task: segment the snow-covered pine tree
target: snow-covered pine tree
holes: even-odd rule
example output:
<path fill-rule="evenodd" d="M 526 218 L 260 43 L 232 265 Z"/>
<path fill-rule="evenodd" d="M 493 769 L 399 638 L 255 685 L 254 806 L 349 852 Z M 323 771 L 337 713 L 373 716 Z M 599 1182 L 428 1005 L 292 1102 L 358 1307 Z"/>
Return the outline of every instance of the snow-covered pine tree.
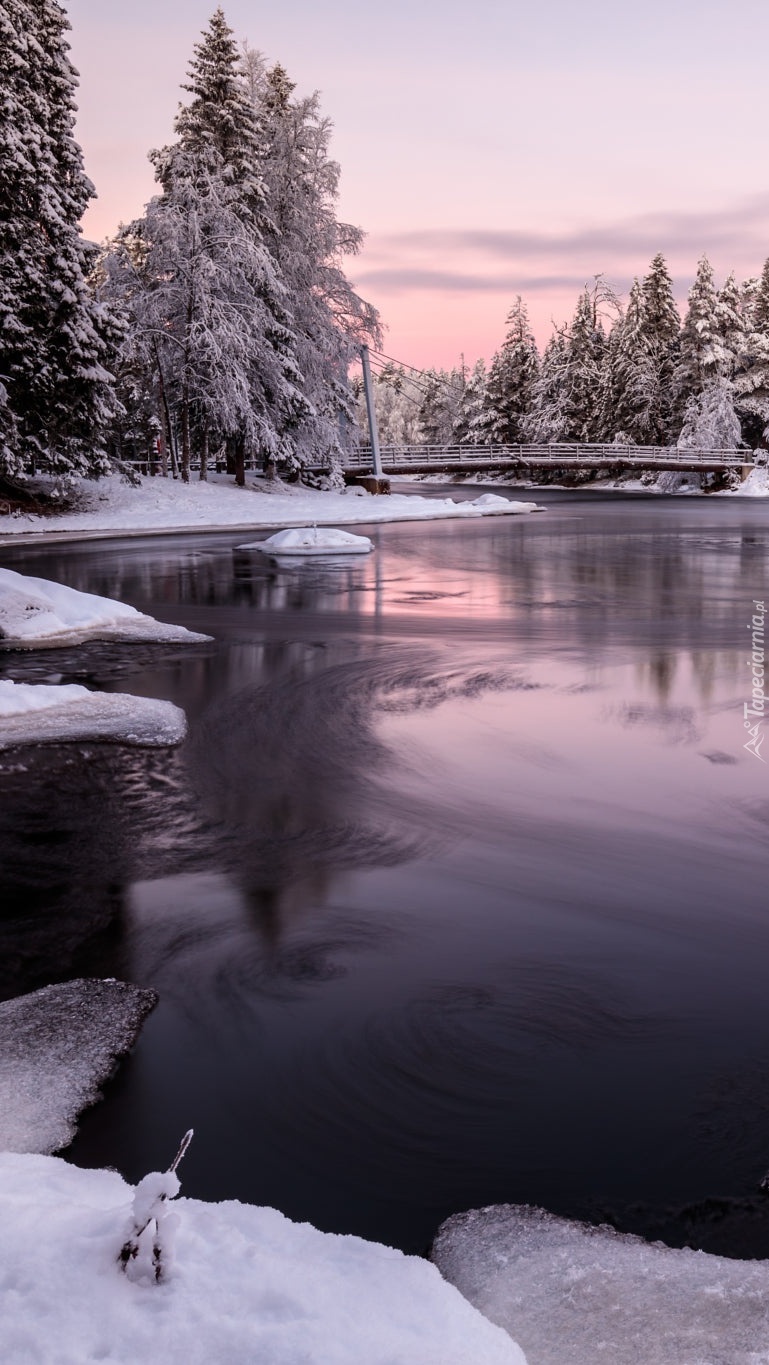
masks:
<path fill-rule="evenodd" d="M 733 449 L 741 445 L 741 428 L 734 406 L 734 388 L 732 382 L 723 376 L 717 375 L 705 382 L 702 389 L 690 398 L 686 408 L 683 426 L 678 441 L 679 449 Z"/>
<path fill-rule="evenodd" d="M 715 312 L 720 335 L 728 355 L 724 362 L 722 372 L 726 378 L 730 379 L 734 377 L 739 359 L 744 350 L 747 325 L 743 292 L 740 288 L 733 273 L 730 273 L 721 289 L 717 292 Z"/>
<path fill-rule="evenodd" d="M 688 296 L 688 308 L 680 336 L 680 353 L 673 377 L 673 404 L 679 423 L 682 427 L 690 399 L 698 396 L 707 385 L 722 377 L 730 377 L 735 357 L 723 337 L 719 315 L 718 300 L 711 264 L 704 255 L 699 262 L 695 279 Z"/>
<path fill-rule="evenodd" d="M 654 395 L 649 408 L 649 443 L 664 446 L 672 439 L 673 377 L 679 355 L 680 318 L 673 294 L 672 282 L 663 254 L 657 253 L 651 262 L 649 270 L 643 281 L 643 300 L 644 330 L 648 352 L 654 373 Z"/>
<path fill-rule="evenodd" d="M 482 358 L 476 362 L 461 388 L 451 434 L 452 443 L 475 445 L 486 443 L 488 439 L 485 420 L 485 406 L 487 378 L 485 362 Z"/>
<path fill-rule="evenodd" d="M 563 326 L 556 329 L 544 348 L 538 377 L 533 385 L 531 405 L 528 413 L 522 423 L 523 440 L 541 444 L 567 440 L 566 383 L 568 356 L 568 330 Z"/>
<path fill-rule="evenodd" d="M 249 82 L 256 92 L 258 117 L 263 128 L 263 168 L 270 212 L 265 237 L 280 270 L 293 327 L 297 358 L 307 404 L 305 416 L 293 438 L 300 463 L 319 456 L 332 461 L 351 437 L 354 400 L 347 373 L 362 341 L 380 339 L 377 311 L 358 296 L 343 271 L 344 257 L 358 253 L 363 240 L 362 230 L 336 220 L 340 167 L 329 155 L 332 122 L 321 115 L 318 92 L 306 98 L 294 98 L 294 86 L 281 65 L 275 65 L 260 83 Z"/>
<path fill-rule="evenodd" d="M 494 444 L 517 444 L 523 441 L 524 421 L 532 405 L 534 388 L 539 374 L 539 356 L 534 337 L 530 327 L 525 303 L 519 295 L 506 320 L 507 332 L 502 346 L 493 358 L 487 379 L 484 409 L 484 439 Z"/>
<path fill-rule="evenodd" d="M 0 471 L 12 476 L 37 470 L 80 475 L 106 470 L 106 432 L 116 410 L 112 376 L 108 368 L 119 333 L 118 320 L 95 297 L 87 279 L 96 252 L 81 237 L 79 222 L 86 205 L 95 192 L 84 171 L 81 151 L 74 138 L 76 73 L 70 61 L 66 33 L 70 27 L 62 7 L 53 0 L 2 0 L 0 7 L 0 60 L 4 81 L 0 162 L 0 431 L 2 443 Z"/>
<path fill-rule="evenodd" d="M 578 301 L 573 320 L 568 331 L 564 380 L 564 435 L 559 439 L 575 442 L 587 442 L 597 440 L 600 429 L 600 416 L 601 380 L 606 340 L 602 325 L 597 313 L 596 292 L 585 288 Z"/>
<path fill-rule="evenodd" d="M 601 427 L 606 439 L 612 441 L 619 434 L 636 444 L 656 444 L 657 373 L 649 342 L 645 297 L 639 281 L 634 279 L 626 312 L 612 330 L 607 347 L 602 385 L 603 395 Z"/>
<path fill-rule="evenodd" d="M 742 419 L 745 437 L 751 445 L 769 448 L 769 259 L 765 262 L 760 280 L 752 296 L 750 310 L 747 316 L 743 349 L 734 383 L 736 409 Z"/>

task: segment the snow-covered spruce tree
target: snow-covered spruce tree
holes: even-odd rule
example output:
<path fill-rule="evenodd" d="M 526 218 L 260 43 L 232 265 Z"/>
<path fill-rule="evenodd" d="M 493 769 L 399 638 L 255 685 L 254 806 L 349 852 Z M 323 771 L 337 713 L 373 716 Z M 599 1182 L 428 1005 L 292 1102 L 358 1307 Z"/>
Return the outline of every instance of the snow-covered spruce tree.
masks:
<path fill-rule="evenodd" d="M 743 346 L 734 383 L 735 405 L 742 420 L 745 438 L 753 446 L 769 447 L 769 259 L 764 266 L 760 280 L 753 294 L 749 313 L 746 318 Z"/>
<path fill-rule="evenodd" d="M 539 374 L 533 386 L 531 405 L 528 413 L 522 421 L 523 440 L 539 444 L 565 441 L 567 427 L 566 404 L 566 382 L 568 351 L 568 339 L 566 327 L 558 327 L 547 343 L 542 356 Z"/>
<path fill-rule="evenodd" d="M 454 444 L 478 445 L 488 441 L 485 420 L 485 404 L 487 377 L 485 363 L 482 358 L 476 362 L 461 388 L 456 411 L 452 425 L 451 439 Z"/>
<path fill-rule="evenodd" d="M 484 409 L 484 439 L 494 444 L 517 444 L 523 442 L 523 423 L 532 405 L 534 388 L 539 374 L 539 355 L 529 323 L 526 306 L 519 295 L 506 320 L 507 332 L 502 346 L 493 358 L 487 379 Z"/>
<path fill-rule="evenodd" d="M 705 255 L 698 264 L 696 276 L 688 297 L 688 308 L 680 336 L 680 354 L 673 376 L 673 392 L 674 410 L 681 429 L 690 398 L 696 398 L 708 384 L 720 378 L 730 378 L 734 364 L 734 354 L 724 338 L 712 268 Z"/>
<path fill-rule="evenodd" d="M 4 82 L 0 134 L 0 262 L 0 474 L 13 477 L 38 470 L 77 475 L 101 473 L 107 468 L 105 434 L 116 408 L 110 364 L 112 351 L 119 338 L 119 321 L 95 297 L 87 278 L 96 251 L 83 241 L 78 224 L 86 205 L 95 192 L 84 171 L 81 151 L 74 138 L 76 73 L 68 57 L 67 17 L 55 0 L 2 0 L 0 7 L 0 61 Z"/>
<path fill-rule="evenodd" d="M 643 325 L 647 349 L 654 375 L 654 391 L 649 407 L 649 444 L 667 445 L 673 437 L 673 377 L 679 357 L 680 316 L 674 299 L 672 282 L 663 254 L 657 253 L 651 262 L 649 270 L 643 281 Z"/>
<path fill-rule="evenodd" d="M 186 87 L 193 99 L 179 110 L 175 124 L 178 141 L 150 155 L 163 192 L 148 205 L 145 216 L 120 235 L 108 266 L 113 287 L 130 301 L 133 323 L 129 347 L 151 365 L 170 441 L 177 440 L 182 478 L 187 480 L 194 442 L 204 475 L 210 442 L 227 444 L 237 483 L 243 484 L 246 452 L 250 448 L 270 467 L 292 468 L 297 462 L 296 434 L 309 412 L 297 359 L 297 342 L 278 265 L 264 240 L 268 227 L 265 190 L 259 168 L 262 133 L 239 71 L 240 56 L 220 8 L 195 48 Z"/>
<path fill-rule="evenodd" d="M 737 282 L 735 276 L 731 272 L 721 289 L 717 291 L 715 312 L 719 333 L 729 357 L 725 359 L 722 373 L 729 379 L 733 379 L 740 358 L 744 350 L 747 325 L 744 294 Z"/>
<path fill-rule="evenodd" d="M 260 83 L 249 72 L 249 90 L 255 93 L 257 116 L 263 130 L 262 168 L 267 196 L 266 242 L 278 266 L 286 294 L 286 307 L 291 317 L 296 354 L 308 406 L 293 437 L 296 461 L 303 463 L 319 457 L 332 462 L 353 437 L 354 396 L 348 380 L 349 367 L 363 341 L 380 339 L 377 311 L 358 296 L 343 271 L 344 257 L 358 253 L 363 240 L 362 230 L 336 220 L 340 167 L 329 155 L 332 124 L 321 114 L 318 93 L 305 98 L 294 98 L 294 86 L 281 65 L 274 66 Z"/>
<path fill-rule="evenodd" d="M 573 442 L 589 442 L 598 439 L 600 428 L 600 411 L 601 379 L 606 340 L 602 325 L 597 313 L 596 293 L 586 288 L 580 297 L 568 333 L 564 379 L 564 434 L 560 439 Z"/>
<path fill-rule="evenodd" d="M 741 426 L 734 407 L 734 388 L 731 381 L 722 376 L 717 376 L 706 382 L 701 391 L 690 398 L 686 408 L 683 426 L 678 441 L 679 449 L 733 449 L 741 445 Z"/>
<path fill-rule="evenodd" d="M 657 373 L 649 341 L 645 299 L 641 286 L 636 278 L 631 288 L 627 309 L 622 319 L 615 324 L 608 341 L 602 378 L 602 408 L 600 426 L 605 440 L 613 441 L 620 432 L 624 439 L 636 444 L 654 444 L 657 432 L 655 419 L 657 411 Z"/>

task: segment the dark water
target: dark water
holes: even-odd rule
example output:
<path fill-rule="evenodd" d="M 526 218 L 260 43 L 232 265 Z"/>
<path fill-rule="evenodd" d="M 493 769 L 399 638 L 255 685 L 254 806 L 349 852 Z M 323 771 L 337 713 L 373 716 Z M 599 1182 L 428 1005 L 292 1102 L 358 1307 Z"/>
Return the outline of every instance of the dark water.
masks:
<path fill-rule="evenodd" d="M 102 1104 L 87 1115 L 69 1155 L 78 1163 L 115 1165 L 131 1179 L 168 1161 L 187 1126 L 197 1131 L 183 1170 L 186 1194 L 273 1204 L 292 1217 L 422 1250 L 448 1213 L 492 1202 L 521 1201 L 735 1254 L 769 1254 L 769 1212 L 756 1188 L 769 1166 L 769 767 L 743 749 L 742 706 L 749 695 L 747 648 L 753 599 L 767 600 L 769 506 L 745 500 L 667 499 L 542 491 L 543 517 L 375 526 L 376 553 L 364 560 L 278 564 L 236 547 L 243 533 L 3 549 L 4 565 L 130 602 L 153 615 L 213 634 L 215 643 L 188 647 L 105 645 L 0 655 L 0 674 L 22 680 L 58 679 L 170 699 L 187 709 L 191 734 L 178 751 L 145 752 L 112 745 L 29 746 L 3 755 L 0 765 L 0 995 L 80 974 L 114 975 L 156 987 L 162 1001 Z"/>

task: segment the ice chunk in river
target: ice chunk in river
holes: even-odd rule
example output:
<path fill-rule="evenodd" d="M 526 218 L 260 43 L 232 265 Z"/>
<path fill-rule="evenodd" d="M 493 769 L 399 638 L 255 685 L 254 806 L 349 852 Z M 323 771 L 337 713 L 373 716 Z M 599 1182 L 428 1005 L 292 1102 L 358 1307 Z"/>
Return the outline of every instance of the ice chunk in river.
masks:
<path fill-rule="evenodd" d="M 100 1098 L 100 1088 L 114 1071 L 119 1058 L 131 1049 L 146 1016 L 158 1001 L 155 992 L 113 980 L 82 979 L 55 985 L 0 1003 L 0 1151 L 51 1153 L 68 1145 L 74 1136 L 79 1113 Z"/>
<path fill-rule="evenodd" d="M 93 692 L 78 684 L 50 685 L 16 683 L 3 679 L 0 683 L 0 750 L 25 743 L 72 741 L 100 739 L 152 747 L 163 747 L 181 742 L 186 732 L 186 717 L 184 712 L 170 702 L 126 694 Z"/>
<path fill-rule="evenodd" d="M 367 553 L 374 548 L 373 543 L 369 538 L 331 527 L 305 527 L 287 529 L 276 533 L 264 541 L 256 542 L 238 548 L 245 549 L 256 549 L 269 554 L 287 556 L 356 554 Z"/>
<path fill-rule="evenodd" d="M 495 1206 L 451 1217 L 440 1229 L 431 1256 L 443 1274 L 490 1320 L 505 1328 L 526 1352 L 529 1365 L 718 1365 L 766 1365 L 769 1360 L 769 1262 L 738 1261 L 691 1250 L 675 1250 L 609 1229 L 564 1219 L 528 1206 Z"/>
<path fill-rule="evenodd" d="M 0 641 L 6 646 L 29 646 L 41 643 L 47 646 L 74 643 L 90 638 L 167 642 L 202 642 L 211 637 L 192 633 L 182 627 L 159 622 L 124 603 L 77 590 L 52 581 L 27 576 L 0 567 Z"/>

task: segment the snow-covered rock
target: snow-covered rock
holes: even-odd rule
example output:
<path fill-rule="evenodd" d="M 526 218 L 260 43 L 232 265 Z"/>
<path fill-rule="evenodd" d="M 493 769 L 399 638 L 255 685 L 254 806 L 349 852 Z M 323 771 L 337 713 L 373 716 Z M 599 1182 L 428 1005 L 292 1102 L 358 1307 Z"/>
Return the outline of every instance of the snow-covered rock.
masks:
<path fill-rule="evenodd" d="M 525 513 L 540 510 L 535 503 L 514 501 L 503 497 L 497 494 L 487 493 L 474 499 L 471 504 L 485 515 L 496 514 Z"/>
<path fill-rule="evenodd" d="M 186 717 L 184 711 L 167 701 L 116 693 L 96 693 L 78 684 L 51 685 L 18 683 L 3 679 L 0 683 L 0 749 L 27 743 L 74 741 L 100 739 L 152 747 L 163 747 L 180 743 L 186 733 Z"/>
<path fill-rule="evenodd" d="M 690 1250 L 676 1250 L 604 1227 L 598 1228 L 524 1206 L 495 1206 L 452 1217 L 440 1228 L 431 1256 L 443 1274 L 490 1320 L 505 1328 L 524 1348 L 530 1365 L 717 1365 L 766 1365 L 769 1360 L 769 1263 L 737 1261 Z"/>
<path fill-rule="evenodd" d="M 374 549 L 373 542 L 367 537 L 353 534 L 336 528 L 312 526 L 282 530 L 263 541 L 238 547 L 242 549 L 255 549 L 275 556 L 303 556 L 353 554 L 365 554 Z"/>
<path fill-rule="evenodd" d="M 323 1234 L 307 1224 L 295 1225 L 276 1211 L 230 1202 L 213 1205 L 186 1198 L 173 1201 L 178 1216 L 174 1264 L 167 1279 L 159 1285 L 132 1282 L 117 1266 L 133 1192 L 115 1172 L 80 1170 L 52 1157 L 5 1154 L 0 1155 L 0 1214 L 3 1229 L 0 1262 L 0 1331 L 3 1365 L 57 1362 L 68 1365 L 107 1359 L 114 1365 L 131 1365 L 150 1360 L 169 1365 L 387 1365 L 526 1365 L 524 1355 L 505 1333 L 484 1319 L 427 1261 L 355 1237 Z"/>
<path fill-rule="evenodd" d="M 113 980 L 82 979 L 46 987 L 33 993 L 0 1003 L 0 1149 L 20 1153 L 50 1153 L 66 1147 L 73 1139 L 79 1113 L 100 1098 L 102 1084 L 113 1074 L 119 1058 L 131 1049 L 145 1019 L 158 1000 L 155 992 Z"/>
<path fill-rule="evenodd" d="M 132 641 L 183 642 L 201 642 L 211 637 L 193 634 L 182 627 L 158 622 L 127 604 L 76 590 L 53 581 L 26 576 L 5 568 L 0 568 L 0 640 L 4 645 L 18 647 L 43 643 L 47 646 L 74 643 L 90 638 Z"/>

